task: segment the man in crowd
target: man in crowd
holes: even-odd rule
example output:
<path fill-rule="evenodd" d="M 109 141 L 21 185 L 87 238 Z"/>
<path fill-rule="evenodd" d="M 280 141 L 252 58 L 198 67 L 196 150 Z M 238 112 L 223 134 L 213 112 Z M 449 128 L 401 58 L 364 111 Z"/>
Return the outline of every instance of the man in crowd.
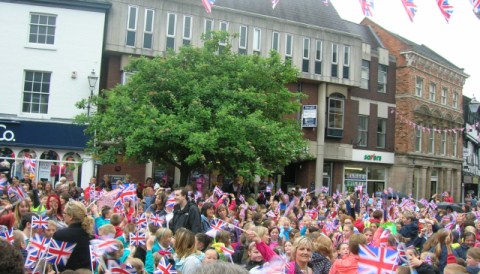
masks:
<path fill-rule="evenodd" d="M 176 204 L 174 208 L 174 214 L 171 227 L 174 234 L 177 229 L 183 227 L 188 229 L 195 233 L 203 232 L 202 231 L 200 213 L 198 208 L 195 203 L 189 202 L 187 196 L 189 191 L 185 188 L 175 190 L 175 196 Z"/>

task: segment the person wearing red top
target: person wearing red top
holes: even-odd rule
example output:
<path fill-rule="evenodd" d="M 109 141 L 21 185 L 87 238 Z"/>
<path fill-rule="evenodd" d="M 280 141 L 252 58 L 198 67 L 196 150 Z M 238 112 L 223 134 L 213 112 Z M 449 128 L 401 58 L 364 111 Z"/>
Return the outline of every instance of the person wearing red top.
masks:
<path fill-rule="evenodd" d="M 453 203 L 454 201 L 453 202 L 453 198 L 454 197 L 450 196 L 450 192 L 446 191 L 444 194 L 444 202 L 446 202 Z"/>

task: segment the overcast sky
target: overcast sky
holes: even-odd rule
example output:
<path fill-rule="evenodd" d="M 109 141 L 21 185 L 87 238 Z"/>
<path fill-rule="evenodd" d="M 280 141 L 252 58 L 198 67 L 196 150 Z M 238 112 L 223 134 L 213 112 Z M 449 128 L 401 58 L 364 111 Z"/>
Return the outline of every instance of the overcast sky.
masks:
<path fill-rule="evenodd" d="M 450 0 L 450 4 L 454 6 L 454 11 L 448 24 L 437 7 L 436 0 L 414 0 L 417 7 L 417 12 L 412 23 L 409 19 L 401 0 L 374 0 L 374 10 L 371 19 L 389 31 L 396 33 L 418 44 L 424 44 L 460 68 L 464 68 L 464 72 L 469 75 L 463 89 L 463 94 L 469 97 L 474 96 L 480 100 L 480 45 L 479 40 L 480 20 L 474 14 L 469 0 Z M 342 18 L 358 24 L 364 17 L 358 0 L 330 0 Z"/>

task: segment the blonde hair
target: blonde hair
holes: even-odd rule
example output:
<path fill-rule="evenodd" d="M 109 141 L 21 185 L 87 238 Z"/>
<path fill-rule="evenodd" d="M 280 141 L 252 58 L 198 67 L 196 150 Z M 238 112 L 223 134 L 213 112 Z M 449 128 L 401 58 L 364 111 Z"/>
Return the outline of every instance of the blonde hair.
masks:
<path fill-rule="evenodd" d="M 469 248 L 467 252 L 467 256 L 469 256 L 473 259 L 479 261 L 480 259 L 480 248 L 476 247 L 472 247 L 474 248 Z"/>
<path fill-rule="evenodd" d="M 77 223 L 81 223 L 82 227 L 82 228 L 87 234 L 92 235 L 93 235 L 93 227 L 94 221 L 91 217 L 87 215 L 87 210 L 85 206 L 81 203 L 77 201 L 69 201 L 65 206 L 65 208 L 64 213 L 69 215 L 72 219 L 73 222 Z"/>
<path fill-rule="evenodd" d="M 261 239 L 262 238 L 264 237 L 264 236 L 269 234 L 267 228 L 262 226 L 257 226 L 253 229 Z"/>
<path fill-rule="evenodd" d="M 455 264 L 447 264 L 445 268 L 444 269 L 444 273 L 447 274 L 468 274 L 466 268 L 458 264 L 454 263 Z"/>
<path fill-rule="evenodd" d="M 164 237 L 170 237 L 174 234 L 173 233 L 169 228 L 160 228 L 156 231 L 155 236 L 156 240 L 159 241 Z"/>
<path fill-rule="evenodd" d="M 291 256 L 291 260 L 295 261 L 296 259 L 296 253 L 298 248 L 301 247 L 309 247 L 313 252 L 313 245 L 312 241 L 308 238 L 304 236 L 299 236 L 294 242 L 292 247 Z"/>
<path fill-rule="evenodd" d="M 328 236 L 321 235 L 313 241 L 314 250 L 325 257 L 329 258 L 332 262 L 333 260 L 333 244 L 330 238 L 326 237 Z"/>
<path fill-rule="evenodd" d="M 137 272 L 138 273 L 142 273 L 142 272 L 144 269 L 144 265 L 143 261 L 138 258 L 134 258 L 130 257 L 126 260 L 126 263 L 132 265 L 130 266 L 134 267 Z"/>
<path fill-rule="evenodd" d="M 114 226 L 110 224 L 104 224 L 106 225 L 102 225 L 99 229 L 98 227 L 98 234 L 101 236 L 105 236 L 111 234 L 111 235 L 115 235 L 116 231 Z"/>
<path fill-rule="evenodd" d="M 174 249 L 180 259 L 188 256 L 196 252 L 196 245 L 195 234 L 191 231 L 187 229 L 182 227 L 177 230 L 175 234 L 175 240 Z"/>

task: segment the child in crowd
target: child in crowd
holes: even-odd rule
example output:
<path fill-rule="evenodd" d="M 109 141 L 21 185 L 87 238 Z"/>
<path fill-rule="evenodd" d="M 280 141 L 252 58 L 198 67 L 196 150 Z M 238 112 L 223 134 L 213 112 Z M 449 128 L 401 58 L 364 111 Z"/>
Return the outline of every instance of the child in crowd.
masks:
<path fill-rule="evenodd" d="M 219 259 L 219 255 L 217 251 L 213 248 L 208 248 L 205 252 L 205 256 L 203 261 L 201 262 L 205 264 L 208 263 L 217 262 Z"/>

